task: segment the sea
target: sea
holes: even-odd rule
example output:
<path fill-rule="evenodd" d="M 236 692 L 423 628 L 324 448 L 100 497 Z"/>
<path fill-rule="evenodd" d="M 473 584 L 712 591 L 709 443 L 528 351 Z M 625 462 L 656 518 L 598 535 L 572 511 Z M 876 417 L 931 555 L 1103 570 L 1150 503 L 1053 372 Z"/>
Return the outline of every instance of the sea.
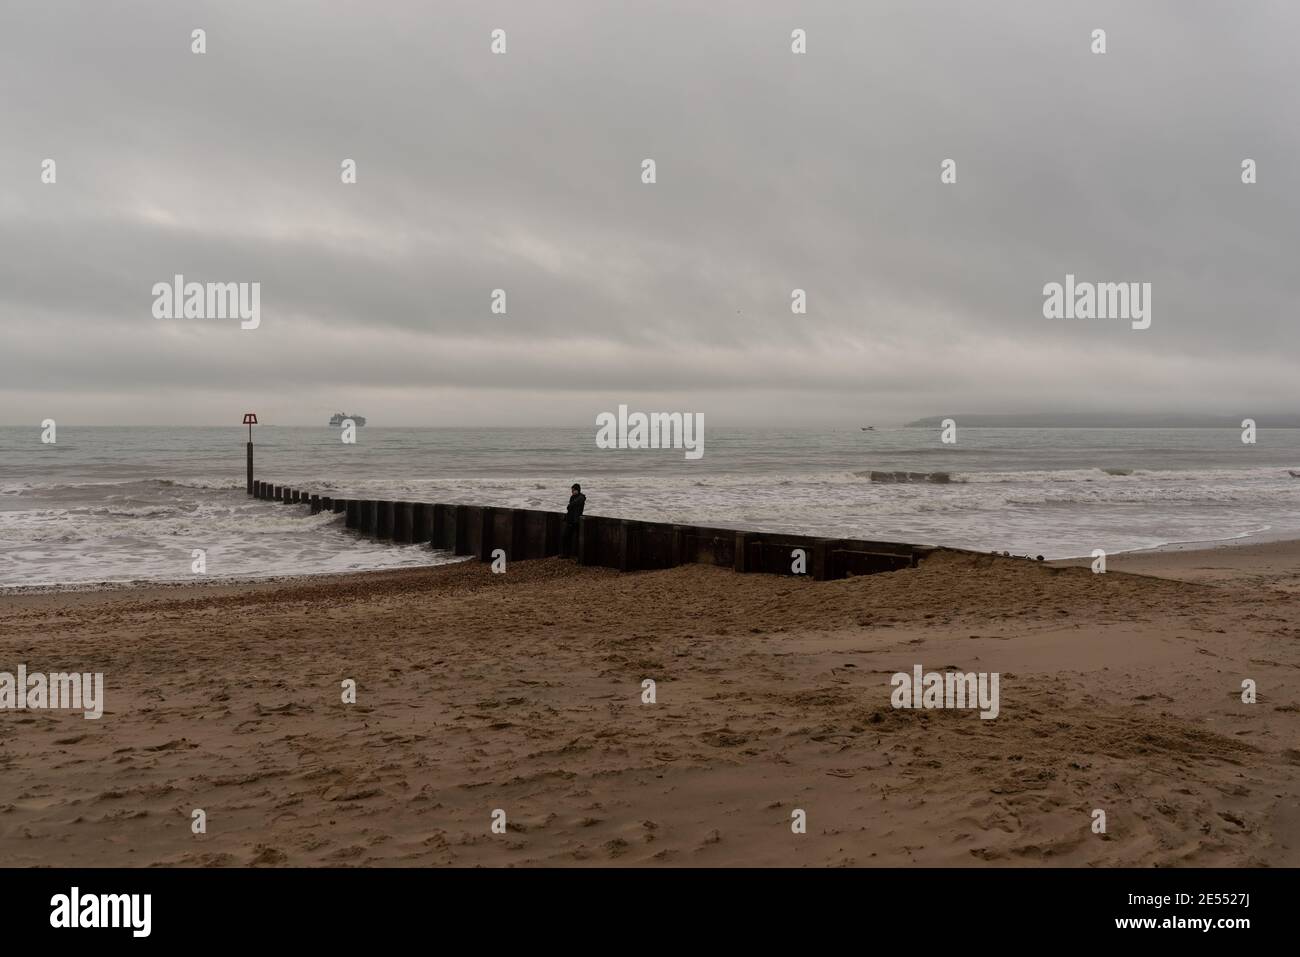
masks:
<path fill-rule="evenodd" d="M 1002 551 L 1054 559 L 1185 544 L 1300 537 L 1300 429 L 1261 429 L 1251 445 L 1234 429 L 959 428 L 956 444 L 943 444 L 939 429 L 708 429 L 703 458 L 688 461 L 681 449 L 599 449 L 593 429 L 488 429 L 359 427 L 355 444 L 344 443 L 339 428 L 321 427 L 254 427 L 256 478 L 336 496 L 564 510 L 572 482 L 584 486 L 588 514 Z M 194 580 L 196 576 L 236 580 L 426 565 L 456 560 L 446 552 L 367 540 L 344 528 L 341 516 L 251 499 L 246 492 L 244 427 L 59 427 L 54 444 L 43 444 L 39 427 L 0 427 L 0 590 Z"/>

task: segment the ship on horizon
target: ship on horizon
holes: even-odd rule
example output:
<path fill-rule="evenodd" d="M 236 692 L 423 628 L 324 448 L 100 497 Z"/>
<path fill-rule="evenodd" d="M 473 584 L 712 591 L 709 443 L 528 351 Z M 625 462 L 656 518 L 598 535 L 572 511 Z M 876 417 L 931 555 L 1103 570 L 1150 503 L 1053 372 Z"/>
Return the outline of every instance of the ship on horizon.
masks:
<path fill-rule="evenodd" d="M 337 427 L 342 425 L 344 421 L 350 419 L 354 422 L 356 426 L 364 426 L 366 423 L 366 417 L 358 415 L 350 415 L 340 412 L 336 412 L 330 419 L 330 426 Z"/>

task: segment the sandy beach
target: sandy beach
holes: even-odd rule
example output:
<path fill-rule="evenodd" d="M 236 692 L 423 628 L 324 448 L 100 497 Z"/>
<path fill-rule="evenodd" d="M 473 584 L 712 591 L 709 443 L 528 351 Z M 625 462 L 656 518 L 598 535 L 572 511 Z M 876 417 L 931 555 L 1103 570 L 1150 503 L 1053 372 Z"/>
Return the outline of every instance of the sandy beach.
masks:
<path fill-rule="evenodd" d="M 824 583 L 698 566 L 626 574 L 553 560 L 514 563 L 503 576 L 478 563 L 251 585 L 195 585 L 0 597 L 0 670 L 104 672 L 106 704 L 101 720 L 55 711 L 0 711 L 0 854 L 10 866 L 431 865 L 855 865 L 1298 866 L 1300 859 L 1300 542 L 1111 556 L 1105 576 L 1086 568 L 939 551 L 915 569 Z M 894 710 L 890 674 L 923 668 L 1001 673 L 1001 713 L 988 721 L 969 710 Z M 1258 683 L 1257 704 L 1240 701 L 1244 678 Z M 193 809 L 206 812 L 207 833 L 191 833 Z M 491 833 L 493 810 L 506 811 L 507 833 Z M 1093 809 L 1106 811 L 1106 834 L 1092 833 Z M 645 678 L 656 681 L 656 704 L 641 703 Z M 807 833 L 791 833 L 794 810 L 806 811 Z M 341 701 L 344 680 L 357 681 L 357 703 Z"/>

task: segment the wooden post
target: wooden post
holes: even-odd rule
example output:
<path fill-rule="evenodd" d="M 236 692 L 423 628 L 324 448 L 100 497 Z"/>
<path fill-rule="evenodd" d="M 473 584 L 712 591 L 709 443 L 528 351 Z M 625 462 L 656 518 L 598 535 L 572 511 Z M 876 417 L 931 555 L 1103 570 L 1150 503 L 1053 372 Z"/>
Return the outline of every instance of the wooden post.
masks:
<path fill-rule="evenodd" d="M 545 519 L 545 543 L 543 553 L 543 557 L 555 556 L 560 554 L 563 534 L 563 526 L 564 516 L 559 513 L 547 512 Z"/>
<path fill-rule="evenodd" d="M 411 503 L 411 534 L 410 541 L 417 544 L 430 542 L 432 538 L 433 516 L 433 506 L 425 503 Z"/>
<path fill-rule="evenodd" d="M 545 513 L 535 510 L 517 509 L 516 514 L 516 528 L 517 548 L 521 549 L 519 558 L 538 559 L 546 556 L 546 532 Z"/>
<path fill-rule="evenodd" d="M 254 462 L 252 432 L 252 426 L 257 423 L 256 413 L 244 413 L 243 424 L 248 425 L 247 456 L 247 479 L 246 490 L 248 495 L 255 495 L 256 491 L 254 479 Z"/>
<path fill-rule="evenodd" d="M 454 550 L 455 544 L 455 513 L 454 506 L 441 503 L 437 503 L 430 506 L 432 511 L 431 534 L 431 544 L 433 548 Z"/>
<path fill-rule="evenodd" d="M 319 495 L 315 494 L 312 494 L 309 499 L 310 511 L 311 514 L 318 514 L 321 510 L 321 501 Z"/>
<path fill-rule="evenodd" d="M 413 538 L 413 514 L 412 503 L 406 502 L 394 502 L 392 508 L 392 537 L 395 542 L 404 543 L 410 543 Z"/>
<path fill-rule="evenodd" d="M 376 501 L 377 514 L 375 527 L 373 533 L 378 538 L 393 538 L 393 501 Z"/>
<path fill-rule="evenodd" d="M 631 523 L 627 520 L 620 520 L 618 534 L 618 567 L 620 571 L 630 571 L 635 563 L 632 553 L 631 544 L 632 533 L 631 528 Z"/>
<path fill-rule="evenodd" d="M 831 571 L 830 566 L 830 541 L 826 539 L 818 539 L 814 544 L 811 550 L 811 577 L 817 581 L 824 581 L 829 580 Z"/>
<path fill-rule="evenodd" d="M 361 525 L 361 502 L 358 500 L 347 500 L 344 505 L 346 515 L 345 520 L 345 527 L 349 529 L 359 529 Z"/>
<path fill-rule="evenodd" d="M 374 535 L 376 530 L 377 516 L 377 501 L 373 500 L 363 500 L 360 504 L 360 522 L 359 529 L 365 534 Z"/>
<path fill-rule="evenodd" d="M 485 562 L 492 561 L 491 552 L 496 547 L 494 543 L 494 528 L 496 508 L 485 507 L 480 510 L 479 560 Z"/>
<path fill-rule="evenodd" d="M 451 532 L 452 549 L 455 555 L 466 555 L 470 554 L 468 521 L 469 507 L 464 505 L 454 505 L 450 511 L 448 518 L 453 525 Z"/>
<path fill-rule="evenodd" d="M 748 546 L 751 540 L 751 533 L 737 532 L 735 536 L 735 551 L 733 561 L 733 567 L 736 572 L 743 573 L 751 571 L 748 553 Z"/>
<path fill-rule="evenodd" d="M 686 527 L 681 525 L 674 524 L 672 530 L 670 561 L 672 568 L 686 563 L 685 547 Z"/>
<path fill-rule="evenodd" d="M 334 513 L 346 513 L 350 504 L 350 500 L 346 500 L 334 498 L 332 501 L 332 509 Z"/>
<path fill-rule="evenodd" d="M 584 515 L 580 519 L 577 537 L 577 559 L 579 564 L 587 565 L 593 564 L 596 552 L 596 519 Z"/>
<path fill-rule="evenodd" d="M 527 527 L 528 513 L 526 509 L 511 509 L 510 538 L 510 543 L 507 547 L 508 551 L 508 556 L 511 561 L 520 560 L 536 557 L 530 553 L 528 542 L 528 531 Z"/>

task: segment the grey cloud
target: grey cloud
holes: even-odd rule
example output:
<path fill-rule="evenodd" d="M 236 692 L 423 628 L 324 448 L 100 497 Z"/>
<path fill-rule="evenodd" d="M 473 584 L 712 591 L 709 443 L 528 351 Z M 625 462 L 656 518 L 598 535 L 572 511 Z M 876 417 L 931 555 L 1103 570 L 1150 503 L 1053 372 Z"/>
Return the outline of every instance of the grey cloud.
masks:
<path fill-rule="evenodd" d="M 998 411 L 1087 408 L 1217 411 L 1249 402 L 1289 407 L 1300 331 L 1291 319 L 1300 141 L 1282 98 L 1298 78 L 1290 43 L 1300 16 L 1291 5 L 959 3 L 568 3 L 496 5 L 171 3 L 8 5 L 0 14 L 0 120 L 0 306 L 2 421 L 27 421 L 58 400 L 80 421 L 157 421 L 142 383 L 224 403 L 234 388 L 312 420 L 331 394 L 402 424 L 448 424 L 491 410 L 501 424 L 573 424 L 581 409 L 629 390 L 649 404 L 715 408 L 737 420 L 856 421 L 863 404 L 902 419 L 943 410 Z M 150 316 L 151 285 L 179 271 L 192 280 L 262 281 L 264 328 L 166 327 Z M 1156 318 L 1143 334 L 1116 324 L 1045 321 L 1040 288 L 1069 272 L 1085 279 L 1151 281 Z M 172 404 L 189 422 L 225 421 L 189 400 Z M 1246 155 L 1259 161 L 1260 183 L 1243 187 L 1237 170 Z M 490 28 L 508 30 L 509 55 L 488 54 Z M 789 54 L 789 29 L 807 28 L 810 54 Z M 38 183 L 42 157 L 59 160 L 58 186 Z M 808 290 L 810 315 L 789 314 L 792 288 Z M 490 316 L 488 295 L 505 287 L 510 315 Z M 1091 56 L 1088 33 L 1107 28 L 1110 53 Z M 338 183 L 342 158 L 358 160 L 359 185 Z M 189 30 L 207 29 L 209 53 L 189 54 Z M 640 185 L 639 162 L 656 158 L 660 182 Z M 957 186 L 938 183 L 943 158 L 958 160 Z"/>

